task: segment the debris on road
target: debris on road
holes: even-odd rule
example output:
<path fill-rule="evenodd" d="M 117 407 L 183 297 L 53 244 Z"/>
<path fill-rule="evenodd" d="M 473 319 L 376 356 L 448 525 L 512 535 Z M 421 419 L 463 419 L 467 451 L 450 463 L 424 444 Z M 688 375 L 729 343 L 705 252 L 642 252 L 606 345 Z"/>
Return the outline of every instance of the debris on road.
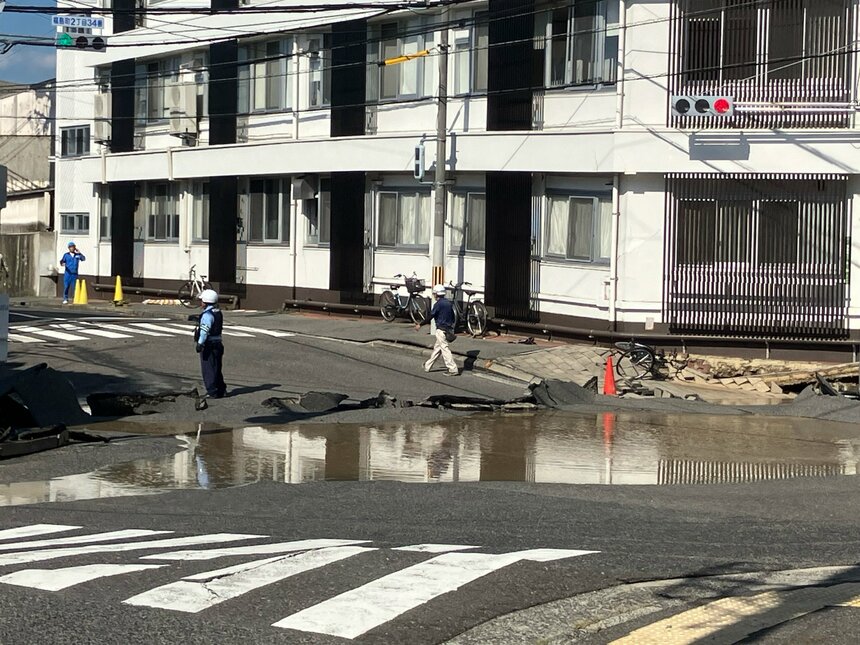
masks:
<path fill-rule="evenodd" d="M 186 392 L 165 392 L 156 394 L 130 393 L 95 393 L 87 396 L 87 402 L 93 415 L 99 417 L 119 417 L 155 414 L 165 412 L 178 407 L 182 409 L 206 409 L 200 406 L 202 400 L 196 388 Z"/>
<path fill-rule="evenodd" d="M 91 417 L 82 409 L 72 385 L 60 372 L 42 363 L 30 368 L 6 375 L 0 381 L 0 412 L 11 412 L 12 423 L 8 422 L 5 414 L 0 422 L 0 426 L 23 428 L 28 427 L 49 427 L 61 424 L 72 425 L 86 423 Z"/>

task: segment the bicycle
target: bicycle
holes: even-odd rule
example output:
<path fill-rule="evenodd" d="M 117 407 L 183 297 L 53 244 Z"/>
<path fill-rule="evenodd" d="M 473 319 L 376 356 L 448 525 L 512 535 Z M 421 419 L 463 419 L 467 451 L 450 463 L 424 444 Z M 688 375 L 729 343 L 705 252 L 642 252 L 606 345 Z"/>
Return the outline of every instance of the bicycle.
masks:
<path fill-rule="evenodd" d="M 620 352 L 615 365 L 615 371 L 618 376 L 627 380 L 640 380 L 650 378 L 672 378 L 670 370 L 674 369 L 675 375 L 686 367 L 686 361 L 677 359 L 674 353 L 668 357 L 661 351 L 656 350 L 650 346 L 631 339 L 631 341 L 616 342 L 615 346 Z"/>
<path fill-rule="evenodd" d="M 197 302 L 202 291 L 212 288 L 206 280 L 207 276 L 203 275 L 198 276 L 196 272 L 196 264 L 190 267 L 188 281 L 181 286 L 178 291 L 178 298 L 181 304 L 186 307 L 193 308 L 197 306 Z"/>
<path fill-rule="evenodd" d="M 452 292 L 452 299 L 456 331 L 465 320 L 465 327 L 473 337 L 481 337 L 487 333 L 487 310 L 482 301 L 474 298 L 478 291 L 462 288 L 466 286 L 471 286 L 470 282 L 463 281 L 457 284 L 449 283 L 446 288 Z M 468 297 L 464 301 L 463 293 Z"/>
<path fill-rule="evenodd" d="M 399 292 L 401 284 L 390 284 L 390 289 L 383 291 L 380 297 L 380 311 L 383 318 L 386 322 L 392 322 L 400 313 L 407 312 L 415 324 L 423 324 L 428 318 L 430 311 L 429 300 L 420 294 L 426 289 L 425 281 L 417 278 L 413 272 L 413 277 L 406 277 L 402 274 L 397 274 L 393 278 L 404 278 L 406 289 L 409 295 L 405 297 Z"/>

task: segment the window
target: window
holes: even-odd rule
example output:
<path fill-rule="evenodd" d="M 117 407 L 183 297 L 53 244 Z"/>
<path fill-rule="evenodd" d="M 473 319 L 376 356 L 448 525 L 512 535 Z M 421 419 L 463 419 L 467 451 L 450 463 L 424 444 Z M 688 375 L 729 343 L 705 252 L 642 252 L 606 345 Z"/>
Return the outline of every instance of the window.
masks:
<path fill-rule="evenodd" d="M 108 186 L 101 186 L 98 191 L 99 197 L 99 239 L 103 241 L 110 241 L 111 237 L 111 226 L 112 204 L 110 196 L 110 190 Z"/>
<path fill-rule="evenodd" d="M 769 79 L 843 78 L 845 71 L 845 56 L 827 56 L 848 46 L 850 31 L 847 27 L 847 0 L 801 0 L 755 3 L 744 0 L 688 0 L 684 22 L 683 76 L 686 82 L 741 80 L 765 76 Z"/>
<path fill-rule="evenodd" d="M 176 241 L 179 237 L 179 218 L 177 193 L 175 185 L 166 183 L 147 184 L 146 190 L 147 200 L 146 211 L 146 239 L 153 241 Z"/>
<path fill-rule="evenodd" d="M 464 26 L 454 29 L 452 51 L 454 62 L 454 72 L 453 87 L 454 93 L 459 95 L 473 93 L 485 92 L 487 88 L 487 61 L 489 41 L 489 28 L 487 12 L 476 12 L 473 17 L 464 20 Z"/>
<path fill-rule="evenodd" d="M 292 48 L 292 40 L 286 39 L 252 44 L 239 49 L 238 84 L 238 112 L 244 114 L 259 112 L 271 112 L 284 111 L 290 107 L 292 77 L 287 71 L 287 64 Z"/>
<path fill-rule="evenodd" d="M 61 213 L 61 232 L 72 234 L 89 234 L 89 213 Z"/>
<path fill-rule="evenodd" d="M 324 35 L 310 39 L 308 47 L 309 57 L 309 106 L 314 107 L 321 107 L 331 105 L 331 34 Z"/>
<path fill-rule="evenodd" d="M 179 58 L 173 57 L 136 65 L 135 85 L 136 105 L 135 119 L 137 125 L 143 125 L 168 119 L 170 112 L 170 104 L 168 96 L 168 90 L 171 84 L 178 82 L 179 74 Z"/>
<path fill-rule="evenodd" d="M 90 154 L 90 125 L 61 129 L 61 157 L 71 157 L 84 156 Z"/>
<path fill-rule="evenodd" d="M 609 261 L 611 241 L 611 201 L 608 197 L 561 195 L 548 197 L 548 211 L 545 219 L 546 225 L 545 255 L 549 257 L 589 262 L 604 263 Z"/>
<path fill-rule="evenodd" d="M 193 182 L 192 187 L 192 239 L 196 242 L 202 242 L 209 240 L 209 217 L 210 209 L 209 186 L 208 182 Z"/>
<path fill-rule="evenodd" d="M 289 220 L 290 211 L 289 194 L 290 186 L 289 182 L 278 178 L 254 178 L 247 181 L 247 200 L 241 200 L 248 212 L 240 214 L 244 222 L 248 222 L 248 241 L 254 243 L 288 243 L 290 239 Z"/>
<path fill-rule="evenodd" d="M 614 83 L 616 78 L 618 46 L 618 3 L 605 0 L 576 0 L 570 6 L 553 9 L 545 16 L 546 26 L 545 81 L 548 88 L 570 85 L 589 85 Z"/>
<path fill-rule="evenodd" d="M 317 199 L 305 200 L 305 212 L 307 220 L 307 226 L 306 243 L 313 245 L 325 245 L 330 243 L 331 202 L 330 179 L 321 179 Z"/>
<path fill-rule="evenodd" d="M 485 252 L 486 222 L 486 198 L 484 193 L 453 193 L 452 198 L 451 229 L 450 252 L 459 254 L 471 252 L 481 253 Z"/>
<path fill-rule="evenodd" d="M 795 201 L 762 201 L 759 207 L 758 238 L 758 258 L 759 264 L 796 264 L 798 260 L 798 225 L 799 203 Z"/>
<path fill-rule="evenodd" d="M 436 74 L 435 57 L 424 56 L 398 64 L 379 67 L 378 87 L 380 99 L 386 100 L 427 96 L 432 96 L 435 92 Z M 406 55 L 411 55 L 433 47 L 433 34 L 425 33 L 420 20 L 415 19 L 407 21 L 383 23 L 379 27 L 379 35 L 370 38 L 379 37 L 378 60 L 380 61 Z"/>
<path fill-rule="evenodd" d="M 423 248 L 428 246 L 429 242 L 431 201 L 429 192 L 386 192 L 379 192 L 378 207 L 378 246 L 389 247 Z"/>

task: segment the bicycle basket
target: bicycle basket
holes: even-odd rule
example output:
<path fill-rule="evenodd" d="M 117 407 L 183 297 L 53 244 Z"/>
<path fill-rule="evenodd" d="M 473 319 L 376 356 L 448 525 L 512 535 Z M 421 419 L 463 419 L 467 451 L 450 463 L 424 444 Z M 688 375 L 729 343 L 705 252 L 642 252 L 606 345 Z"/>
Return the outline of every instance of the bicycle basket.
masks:
<path fill-rule="evenodd" d="M 417 278 L 407 277 L 405 281 L 406 288 L 409 293 L 420 293 L 426 289 L 425 281 Z"/>

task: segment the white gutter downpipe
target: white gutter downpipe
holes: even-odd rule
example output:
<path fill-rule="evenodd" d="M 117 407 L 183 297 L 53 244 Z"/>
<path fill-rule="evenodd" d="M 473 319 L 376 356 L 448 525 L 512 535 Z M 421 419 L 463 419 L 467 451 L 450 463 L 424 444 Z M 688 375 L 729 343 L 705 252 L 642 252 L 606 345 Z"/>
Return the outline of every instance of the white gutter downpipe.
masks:
<path fill-rule="evenodd" d="M 619 37 L 618 56 L 616 76 L 616 84 L 617 92 L 615 128 L 620 131 L 623 127 L 624 121 L 625 85 L 625 80 L 624 76 L 626 52 L 626 33 L 627 31 L 626 0 L 618 0 L 619 4 Z"/>
<path fill-rule="evenodd" d="M 612 199 L 611 249 L 610 254 L 609 299 L 609 316 L 612 332 L 617 331 L 617 308 L 616 308 L 618 289 L 618 261 L 620 218 L 620 180 L 617 174 L 613 178 Z"/>

